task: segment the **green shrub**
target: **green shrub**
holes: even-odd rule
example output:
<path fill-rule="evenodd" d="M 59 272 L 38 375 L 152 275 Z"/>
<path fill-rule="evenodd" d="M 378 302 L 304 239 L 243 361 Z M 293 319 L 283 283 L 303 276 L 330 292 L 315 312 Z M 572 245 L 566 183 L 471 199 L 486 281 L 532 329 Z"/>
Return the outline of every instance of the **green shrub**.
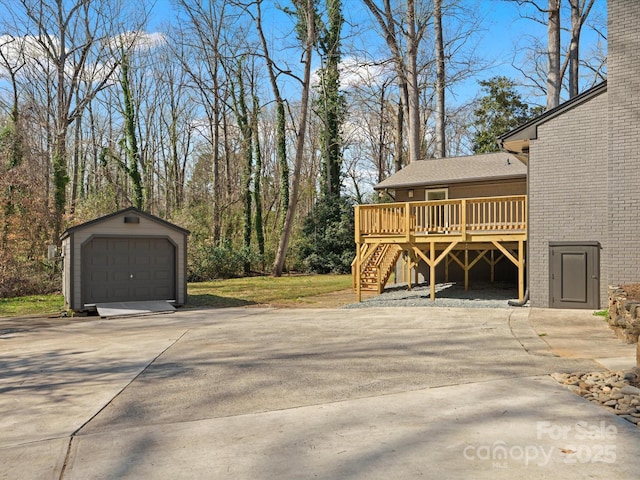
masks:
<path fill-rule="evenodd" d="M 217 279 L 232 278 L 244 275 L 244 268 L 246 261 L 252 265 L 256 265 L 260 263 L 260 256 L 252 250 L 248 250 L 243 248 L 234 248 L 230 242 L 224 242 L 218 245 L 215 245 L 209 242 L 191 244 L 188 253 L 188 263 L 187 276 L 189 282 L 199 282 Z"/>
<path fill-rule="evenodd" d="M 306 272 L 323 274 L 330 273 L 342 274 L 351 272 L 351 263 L 355 255 L 354 224 L 354 209 L 347 199 L 328 197 L 320 200 L 303 222 L 302 237 L 298 246 L 301 258 Z"/>

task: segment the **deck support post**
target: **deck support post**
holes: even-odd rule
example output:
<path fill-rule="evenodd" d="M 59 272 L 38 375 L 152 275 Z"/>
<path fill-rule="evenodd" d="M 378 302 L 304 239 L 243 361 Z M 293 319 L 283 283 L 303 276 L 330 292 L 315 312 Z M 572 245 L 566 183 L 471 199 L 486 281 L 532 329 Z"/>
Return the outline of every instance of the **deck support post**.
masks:
<path fill-rule="evenodd" d="M 518 242 L 518 247 L 517 258 L 507 249 L 497 241 L 491 241 L 504 255 L 507 258 L 518 268 L 518 293 L 519 301 L 523 301 L 525 292 L 524 269 L 525 265 L 524 254 L 524 240 L 520 239 Z"/>
<path fill-rule="evenodd" d="M 362 297 L 361 286 L 362 288 L 361 281 L 361 247 L 360 243 L 356 243 L 356 254 L 355 271 L 356 287 L 356 291 L 357 303 L 361 302 Z"/>
<path fill-rule="evenodd" d="M 469 254 L 467 246 L 465 244 L 464 257 L 464 287 L 465 291 L 467 291 L 469 286 Z"/>
<path fill-rule="evenodd" d="M 449 281 L 449 266 L 451 262 L 451 261 L 448 254 L 445 260 L 445 283 L 448 283 Z"/>
<path fill-rule="evenodd" d="M 430 257 L 431 261 L 430 266 L 430 299 L 432 302 L 435 301 L 435 296 L 436 290 L 435 291 L 436 282 L 436 272 L 435 249 L 435 243 L 432 242 L 430 245 Z"/>
<path fill-rule="evenodd" d="M 418 257 L 421 257 L 427 264 L 430 268 L 430 277 L 429 281 L 430 285 L 430 297 L 431 301 L 435 301 L 435 287 L 436 267 L 442 260 L 446 259 L 449 254 L 460 241 L 453 241 L 448 246 L 440 255 L 436 257 L 436 247 L 434 242 L 430 243 L 429 256 L 426 256 L 417 246 L 412 246 L 414 254 Z"/>

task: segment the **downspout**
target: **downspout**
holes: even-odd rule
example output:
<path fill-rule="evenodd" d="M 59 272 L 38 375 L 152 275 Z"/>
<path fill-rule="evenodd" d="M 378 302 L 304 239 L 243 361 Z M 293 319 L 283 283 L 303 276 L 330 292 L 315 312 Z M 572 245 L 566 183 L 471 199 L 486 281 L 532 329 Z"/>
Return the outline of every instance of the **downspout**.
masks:
<path fill-rule="evenodd" d="M 509 300 L 508 303 L 509 306 L 518 307 L 522 307 L 528 302 L 529 298 L 529 290 L 528 285 L 525 291 L 524 297 L 522 301 L 514 300 Z"/>

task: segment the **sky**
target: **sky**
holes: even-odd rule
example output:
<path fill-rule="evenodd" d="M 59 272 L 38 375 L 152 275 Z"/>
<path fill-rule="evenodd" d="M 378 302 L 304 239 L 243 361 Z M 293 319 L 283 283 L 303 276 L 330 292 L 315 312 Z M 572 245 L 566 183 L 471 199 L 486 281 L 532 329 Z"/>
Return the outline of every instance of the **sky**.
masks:
<path fill-rule="evenodd" d="M 453 101 L 463 103 L 477 95 L 479 91 L 478 80 L 487 79 L 499 74 L 516 79 L 520 74 L 511 65 L 517 45 L 521 47 L 527 44 L 529 34 L 545 39 L 546 33 L 544 28 L 530 20 L 519 18 L 518 5 L 514 1 L 496 0 L 460 0 L 464 5 L 472 8 L 476 15 L 482 19 L 481 30 L 464 48 L 475 48 L 478 56 L 491 64 L 488 68 L 479 69 L 474 78 L 456 86 L 455 91 L 450 93 Z M 359 0 L 343 0 L 344 14 L 348 25 L 344 31 L 355 30 L 361 43 L 354 42 L 353 46 L 345 45 L 342 50 L 347 54 L 350 49 L 366 49 L 371 55 L 375 49 L 382 55 L 387 51 L 378 32 L 371 28 L 363 32 L 361 27 L 370 21 L 368 12 Z M 151 13 L 150 30 L 160 29 L 163 23 L 177 21 L 170 0 L 157 0 Z M 290 23 L 272 6 L 277 2 L 268 2 L 265 6 L 265 23 L 272 31 L 274 37 L 279 36 L 278 29 L 290 29 Z M 606 9 L 606 0 L 597 0 L 591 16 Z M 583 43 L 594 41 L 594 37 L 584 28 Z M 268 7 L 268 3 L 272 4 L 271 19 Z M 528 92 L 523 91 L 523 95 L 527 96 Z"/>
<path fill-rule="evenodd" d="M 534 35 L 544 41 L 546 37 L 545 28 L 528 19 L 520 18 L 518 6 L 514 1 L 498 0 L 456 0 L 464 6 L 473 9 L 473 15 L 481 19 L 481 26 L 465 44 L 464 49 L 475 48 L 475 53 L 486 65 L 475 65 L 474 75 L 450 87 L 447 94 L 447 104 L 454 107 L 466 104 L 483 93 L 477 82 L 498 75 L 502 75 L 518 81 L 521 74 L 512 66 L 517 45 L 526 46 L 530 41 L 530 36 Z M 389 58 L 389 51 L 368 12 L 360 0 L 343 0 L 345 21 L 344 36 L 342 51 L 344 64 L 361 65 L 363 57 L 368 61 Z M 279 41 L 292 31 L 292 21 L 277 8 L 278 2 L 287 2 L 291 0 L 265 0 L 263 11 L 265 30 L 281 62 L 288 62 L 292 70 L 300 67 L 300 48 L 286 48 L 296 42 L 290 39 Z M 151 34 L 163 31 L 167 25 L 178 22 L 176 11 L 172 4 L 175 0 L 156 0 L 152 7 L 148 30 Z M 281 76 L 281 87 L 288 98 L 295 98 L 295 93 L 287 94 L 299 88 L 299 84 L 294 80 Z M 544 104 L 544 98 L 529 95 L 531 90 L 520 88 L 520 92 L 528 103 Z M 586 27 L 583 31 L 583 42 L 582 53 L 587 50 L 586 44 L 593 40 L 593 35 Z M 607 0 L 596 0 L 596 7 L 592 15 L 604 12 Z M 379 69 L 372 74 L 381 74 Z M 325 0 L 317 0 L 323 5 Z M 394 0 L 401 3 L 406 0 Z"/>

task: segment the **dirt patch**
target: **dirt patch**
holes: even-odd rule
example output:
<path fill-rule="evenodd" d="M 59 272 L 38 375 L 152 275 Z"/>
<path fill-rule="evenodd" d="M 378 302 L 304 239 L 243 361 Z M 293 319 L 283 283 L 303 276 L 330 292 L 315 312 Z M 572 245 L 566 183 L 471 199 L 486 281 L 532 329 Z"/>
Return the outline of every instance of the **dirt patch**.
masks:
<path fill-rule="evenodd" d="M 334 292 L 300 298 L 294 301 L 280 302 L 274 302 L 269 305 L 278 308 L 340 308 L 346 305 L 357 303 L 356 295 L 352 288 Z M 363 292 L 362 295 L 363 300 L 377 294 L 370 292 Z"/>

